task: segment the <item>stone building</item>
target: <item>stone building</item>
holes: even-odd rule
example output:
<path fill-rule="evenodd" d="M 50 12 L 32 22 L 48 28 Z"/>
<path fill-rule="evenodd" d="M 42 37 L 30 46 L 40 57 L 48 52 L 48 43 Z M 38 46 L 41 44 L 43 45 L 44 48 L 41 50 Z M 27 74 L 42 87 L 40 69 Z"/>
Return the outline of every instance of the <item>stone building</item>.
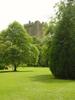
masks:
<path fill-rule="evenodd" d="M 31 22 L 30 20 L 29 23 L 24 25 L 24 26 L 29 34 L 33 36 L 39 36 L 43 34 L 45 32 L 43 30 L 44 22 L 42 23 L 39 21 Z"/>

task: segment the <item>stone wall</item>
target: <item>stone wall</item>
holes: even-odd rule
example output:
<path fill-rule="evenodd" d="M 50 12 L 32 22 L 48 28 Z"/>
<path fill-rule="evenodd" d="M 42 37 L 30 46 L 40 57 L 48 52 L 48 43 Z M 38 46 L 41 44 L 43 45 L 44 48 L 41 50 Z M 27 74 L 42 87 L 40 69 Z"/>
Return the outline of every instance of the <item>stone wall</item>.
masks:
<path fill-rule="evenodd" d="M 37 35 L 38 36 L 43 34 L 44 33 L 43 30 L 44 23 L 42 23 L 39 21 L 35 21 L 34 23 L 29 21 L 29 23 L 24 25 L 24 26 L 29 34 L 31 35 L 35 35 L 33 36 Z"/>

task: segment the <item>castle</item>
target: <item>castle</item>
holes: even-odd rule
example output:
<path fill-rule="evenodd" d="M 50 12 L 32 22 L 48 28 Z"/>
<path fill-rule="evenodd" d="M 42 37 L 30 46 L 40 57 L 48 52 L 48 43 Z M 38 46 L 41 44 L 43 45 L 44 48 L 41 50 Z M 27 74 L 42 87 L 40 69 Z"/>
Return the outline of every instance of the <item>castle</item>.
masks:
<path fill-rule="evenodd" d="M 44 34 L 43 28 L 44 26 L 44 22 L 40 23 L 42 22 L 38 21 L 33 22 L 29 21 L 29 23 L 24 25 L 24 26 L 29 34 L 33 36 L 40 36 Z"/>

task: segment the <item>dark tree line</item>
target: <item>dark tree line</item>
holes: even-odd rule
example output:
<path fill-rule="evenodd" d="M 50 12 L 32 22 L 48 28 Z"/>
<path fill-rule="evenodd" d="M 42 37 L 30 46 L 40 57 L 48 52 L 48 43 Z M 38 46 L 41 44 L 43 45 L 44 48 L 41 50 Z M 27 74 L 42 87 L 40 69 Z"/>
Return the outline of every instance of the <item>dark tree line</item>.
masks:
<path fill-rule="evenodd" d="M 75 79 L 75 0 L 65 0 L 65 2 L 61 2 L 61 4 L 59 6 L 59 10 L 57 18 L 58 18 L 57 21 L 58 19 L 56 26 L 54 35 L 52 39 L 50 54 L 50 61 L 49 63 L 50 69 L 55 77 L 58 78 L 73 79 Z"/>

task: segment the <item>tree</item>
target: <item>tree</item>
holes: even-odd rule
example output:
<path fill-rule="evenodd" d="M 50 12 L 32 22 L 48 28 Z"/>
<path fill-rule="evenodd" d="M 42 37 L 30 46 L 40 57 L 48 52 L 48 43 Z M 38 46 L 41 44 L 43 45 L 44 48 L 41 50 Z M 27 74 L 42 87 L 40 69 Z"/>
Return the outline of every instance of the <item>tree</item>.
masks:
<path fill-rule="evenodd" d="M 7 42 L 6 41 L 4 44 L 3 39 L 1 35 L 0 33 L 0 69 L 5 69 L 5 59 L 4 54 L 5 56 L 5 51 L 8 47 L 9 46 Z"/>
<path fill-rule="evenodd" d="M 42 45 L 44 46 L 40 47 L 40 51 L 38 63 L 39 66 L 46 67 L 48 66 L 47 53 L 47 48 L 48 50 L 47 45 Z"/>
<path fill-rule="evenodd" d="M 27 62 L 28 66 L 37 66 L 38 61 L 39 57 L 38 59 L 39 55 L 39 51 L 37 47 L 35 45 L 31 44 L 30 53 L 29 52 L 28 63 Z"/>
<path fill-rule="evenodd" d="M 14 68 L 14 71 L 16 71 L 16 69 L 18 66 L 18 65 L 22 63 L 23 55 L 20 48 L 20 51 L 19 48 L 17 46 L 13 45 L 14 46 L 11 46 L 6 50 L 5 55 L 5 61 L 7 65 L 11 64 Z"/>
<path fill-rule="evenodd" d="M 75 12 L 74 14 L 75 10 L 75 1 L 73 0 L 67 0 L 67 2 L 63 4 L 65 4 L 65 5 L 63 10 L 60 10 L 61 13 L 59 13 L 60 15 L 60 19 L 59 17 L 58 22 L 56 26 L 56 30 L 54 35 L 52 39 L 51 48 L 50 52 L 49 50 L 50 55 L 50 59 L 49 63 L 50 69 L 55 77 L 58 78 L 73 79 L 75 79 Z"/>
<path fill-rule="evenodd" d="M 3 56 L 4 58 L 4 52 L 6 48 L 6 46 L 4 44 L 0 43 L 0 69 L 4 69 L 4 61 Z"/>
<path fill-rule="evenodd" d="M 28 59 L 31 59 L 30 56 L 32 48 L 31 46 L 32 42 L 32 38 L 28 35 L 24 27 L 17 22 L 16 21 L 14 22 L 13 23 L 9 25 L 7 29 L 1 32 L 2 37 L 3 39 L 3 43 L 8 43 L 9 44 L 4 53 L 5 63 L 8 65 L 12 65 L 14 69 L 15 72 L 16 70 L 16 69 L 20 63 L 21 64 L 28 63 Z"/>

